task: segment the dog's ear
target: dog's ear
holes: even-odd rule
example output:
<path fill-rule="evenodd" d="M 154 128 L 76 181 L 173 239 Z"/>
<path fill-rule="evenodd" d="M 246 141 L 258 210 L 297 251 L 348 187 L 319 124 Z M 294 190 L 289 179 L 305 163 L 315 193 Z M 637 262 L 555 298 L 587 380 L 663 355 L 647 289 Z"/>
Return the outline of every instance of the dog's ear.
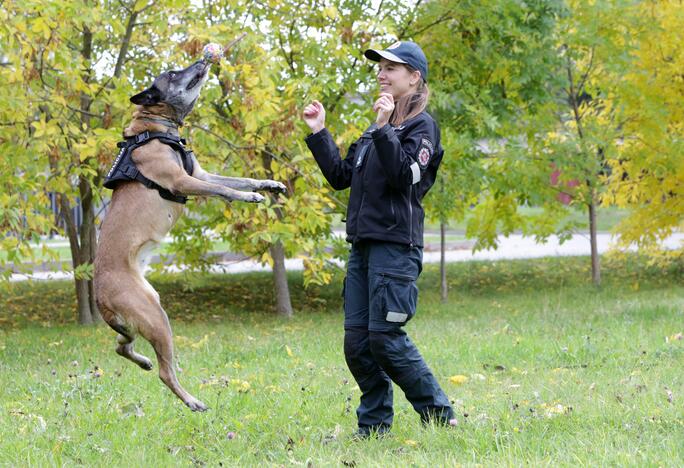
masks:
<path fill-rule="evenodd" d="M 156 86 L 152 85 L 151 87 L 131 97 L 130 100 L 133 103 L 139 105 L 154 105 L 159 103 L 161 99 L 161 94 L 159 90 Z"/>

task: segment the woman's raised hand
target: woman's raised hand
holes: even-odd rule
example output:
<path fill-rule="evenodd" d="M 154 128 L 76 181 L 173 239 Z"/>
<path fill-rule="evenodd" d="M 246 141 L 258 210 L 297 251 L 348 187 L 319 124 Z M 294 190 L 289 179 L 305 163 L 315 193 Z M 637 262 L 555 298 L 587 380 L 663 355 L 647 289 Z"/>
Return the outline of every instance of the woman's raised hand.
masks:
<path fill-rule="evenodd" d="M 391 115 L 395 108 L 393 95 L 389 93 L 381 93 L 379 98 L 376 101 L 373 106 L 373 111 L 377 113 L 376 124 L 380 127 L 386 125 L 389 121 Z"/>
<path fill-rule="evenodd" d="M 317 133 L 325 127 L 325 110 L 322 104 L 319 101 L 315 100 L 310 104 L 306 106 L 303 112 L 303 118 L 306 124 L 309 126 L 313 133 Z"/>

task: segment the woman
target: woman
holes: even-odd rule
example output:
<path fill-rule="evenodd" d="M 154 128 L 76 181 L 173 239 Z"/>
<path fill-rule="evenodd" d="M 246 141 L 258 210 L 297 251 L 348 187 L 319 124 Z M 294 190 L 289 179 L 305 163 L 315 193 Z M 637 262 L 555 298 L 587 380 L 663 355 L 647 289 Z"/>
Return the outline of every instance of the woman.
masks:
<path fill-rule="evenodd" d="M 352 244 L 344 287 L 344 350 L 346 362 L 362 393 L 357 413 L 358 425 L 357 436 L 362 438 L 388 432 L 393 422 L 392 380 L 402 389 L 423 422 L 456 425 L 452 409 L 447 398 L 420 354 L 402 328 L 415 314 L 418 290 L 415 283 L 422 269 L 423 225 L 424 214 L 421 201 L 434 182 L 443 153 L 438 125 L 425 110 L 429 94 L 427 83 L 427 59 L 418 45 L 405 41 L 396 43 L 385 50 L 368 50 L 363 54 L 370 60 L 379 62 L 378 80 L 381 94 L 372 107 L 377 119 L 349 149 L 343 161 L 331 135 L 325 128 L 325 110 L 320 102 L 314 101 L 304 109 L 303 118 L 312 131 L 306 141 L 324 175 L 333 188 L 339 190 L 351 187 L 346 220 L 347 240 Z"/>

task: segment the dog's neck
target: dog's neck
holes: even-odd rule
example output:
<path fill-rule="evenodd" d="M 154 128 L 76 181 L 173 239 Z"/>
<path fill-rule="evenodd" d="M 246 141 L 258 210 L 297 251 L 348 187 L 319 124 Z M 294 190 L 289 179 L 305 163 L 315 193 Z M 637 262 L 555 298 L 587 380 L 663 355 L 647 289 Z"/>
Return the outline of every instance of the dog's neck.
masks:
<path fill-rule="evenodd" d="M 132 120 L 128 127 L 124 129 L 124 137 L 130 137 L 141 133 L 145 131 L 170 133 L 179 137 L 179 126 L 182 126 L 183 122 L 176 119 L 170 115 L 169 109 L 165 109 L 160 106 L 138 106 L 134 112 Z"/>

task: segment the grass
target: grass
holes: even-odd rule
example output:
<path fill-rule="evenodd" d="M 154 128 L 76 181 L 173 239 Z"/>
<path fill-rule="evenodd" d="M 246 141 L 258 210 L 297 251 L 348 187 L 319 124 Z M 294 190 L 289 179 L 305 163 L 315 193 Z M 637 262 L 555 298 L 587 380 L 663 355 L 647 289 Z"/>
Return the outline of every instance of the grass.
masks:
<path fill-rule="evenodd" d="M 444 305 L 439 300 L 437 265 L 428 265 L 419 282 L 421 293 L 418 316 L 406 327 L 453 402 L 461 424 L 455 431 L 422 426 L 400 390 L 396 388 L 393 438 L 360 442 L 351 440 L 359 391 L 344 364 L 338 276 L 332 286 L 303 290 L 299 273 L 290 278 L 296 317 L 288 321 L 274 317 L 270 277 L 264 273 L 230 276 L 166 276 L 153 279 L 172 321 L 182 384 L 212 408 L 205 414 L 190 413 L 161 383 L 154 372 L 148 374 L 114 354 L 114 332 L 105 327 L 84 328 L 73 323 L 74 307 L 70 282 L 4 285 L 0 301 L 0 465 L 180 465 L 201 464 L 231 466 L 276 465 L 336 466 L 571 465 L 680 465 L 684 463 L 684 376 L 681 371 L 684 355 L 684 293 L 682 264 L 661 271 L 633 257 L 604 261 L 603 288 L 597 289 L 589 284 L 588 258 L 570 258 L 523 261 L 462 263 L 449 265 L 450 301 Z M 136 348 L 150 357 L 154 353 L 141 339 Z"/>
<path fill-rule="evenodd" d="M 599 207 L 597 211 L 597 230 L 600 232 L 611 232 L 621 220 L 625 218 L 630 214 L 629 210 L 612 207 Z M 589 232 L 589 220 L 587 210 L 581 207 L 574 206 L 570 208 L 570 214 L 561 221 L 568 222 L 579 223 L 580 228 L 577 229 L 578 232 Z M 459 222 L 453 222 L 449 223 L 448 229 L 459 232 L 465 232 L 469 216 L 468 214 L 465 219 Z M 543 212 L 543 208 L 533 207 L 519 207 L 518 212 L 525 216 L 538 215 Z M 433 223 L 426 226 L 429 229 L 438 231 L 440 227 L 438 223 Z"/>

